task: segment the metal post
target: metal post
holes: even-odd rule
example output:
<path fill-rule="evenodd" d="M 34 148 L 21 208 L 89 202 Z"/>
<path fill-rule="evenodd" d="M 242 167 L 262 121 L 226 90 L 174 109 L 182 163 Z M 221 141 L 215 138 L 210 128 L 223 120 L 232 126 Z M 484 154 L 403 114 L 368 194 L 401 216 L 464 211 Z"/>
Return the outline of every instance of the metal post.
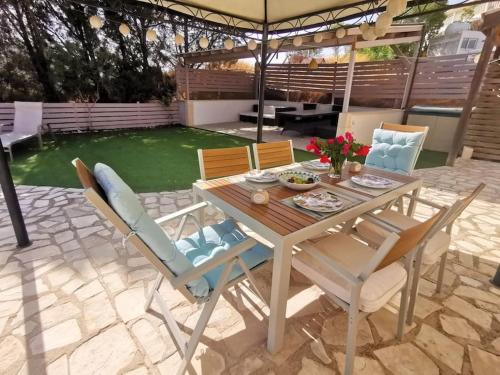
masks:
<path fill-rule="evenodd" d="M 268 28 L 267 21 L 263 26 L 263 30 L 261 46 L 260 71 L 259 87 L 258 108 L 257 134 L 257 144 L 262 142 L 263 116 L 265 87 L 265 79 L 267 64 L 267 48 Z"/>
<path fill-rule="evenodd" d="M 12 223 L 18 244 L 19 247 L 25 247 L 30 245 L 30 242 L 22 214 L 14 185 L 3 147 L 3 145 L 0 138 L 0 183 Z"/>

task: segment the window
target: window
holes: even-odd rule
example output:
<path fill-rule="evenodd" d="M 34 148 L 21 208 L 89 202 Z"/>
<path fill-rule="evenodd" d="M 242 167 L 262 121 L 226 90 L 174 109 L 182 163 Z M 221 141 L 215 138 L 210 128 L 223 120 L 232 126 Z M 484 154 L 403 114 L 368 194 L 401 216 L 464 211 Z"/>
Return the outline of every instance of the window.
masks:
<path fill-rule="evenodd" d="M 475 49 L 477 45 L 478 39 L 476 38 L 464 38 L 462 41 L 461 45 L 461 49 L 469 50 L 471 49 Z"/>

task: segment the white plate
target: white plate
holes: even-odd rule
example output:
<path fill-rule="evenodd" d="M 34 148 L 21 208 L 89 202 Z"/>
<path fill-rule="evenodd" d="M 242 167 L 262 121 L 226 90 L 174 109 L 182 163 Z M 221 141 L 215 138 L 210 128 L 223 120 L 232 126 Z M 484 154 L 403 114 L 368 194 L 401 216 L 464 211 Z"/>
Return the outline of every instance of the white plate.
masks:
<path fill-rule="evenodd" d="M 275 173 L 267 172 L 269 171 L 265 171 L 263 172 L 251 172 L 247 174 L 244 176 L 247 181 L 258 183 L 271 183 L 277 181 L 278 181 L 278 177 Z"/>
<path fill-rule="evenodd" d="M 344 203 L 333 195 L 326 192 L 318 193 L 310 192 L 300 194 L 294 197 L 293 198 L 294 203 L 298 206 L 305 209 L 317 212 L 328 213 L 339 211 L 343 207 Z"/>
<path fill-rule="evenodd" d="M 312 160 L 308 161 L 305 161 L 300 164 L 305 168 L 313 170 L 324 171 L 328 170 L 330 168 L 330 164 L 328 163 L 322 163 L 318 160 Z"/>
<path fill-rule="evenodd" d="M 302 191 L 309 190 L 317 186 L 320 182 L 319 176 L 311 172 L 297 171 L 287 171 L 278 174 L 278 177 L 281 184 L 293 190 Z M 289 182 L 288 180 L 292 177 L 296 177 L 306 180 L 311 177 L 313 181 L 312 183 L 302 183 L 304 184 Z"/>
<path fill-rule="evenodd" d="M 382 177 L 369 174 L 365 174 L 361 175 L 351 176 L 351 181 L 359 185 L 370 188 L 381 189 L 387 189 L 392 187 L 395 185 L 395 181 Z"/>

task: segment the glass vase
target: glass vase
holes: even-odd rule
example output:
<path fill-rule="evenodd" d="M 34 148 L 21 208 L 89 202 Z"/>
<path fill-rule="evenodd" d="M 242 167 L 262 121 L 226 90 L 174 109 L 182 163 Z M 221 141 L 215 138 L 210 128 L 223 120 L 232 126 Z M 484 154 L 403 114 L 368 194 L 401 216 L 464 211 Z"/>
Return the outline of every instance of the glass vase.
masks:
<path fill-rule="evenodd" d="M 345 160 L 332 160 L 330 166 L 328 174 L 328 177 L 332 178 L 339 179 L 341 178 L 342 170 Z"/>

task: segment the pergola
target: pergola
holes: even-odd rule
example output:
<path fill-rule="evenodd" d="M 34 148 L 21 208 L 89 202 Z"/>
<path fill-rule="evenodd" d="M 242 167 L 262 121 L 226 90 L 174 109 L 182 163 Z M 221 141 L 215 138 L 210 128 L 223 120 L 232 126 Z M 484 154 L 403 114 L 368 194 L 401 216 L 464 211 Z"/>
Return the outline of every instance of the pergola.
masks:
<path fill-rule="evenodd" d="M 380 46 L 395 45 L 407 43 L 417 43 L 421 44 L 424 33 L 424 24 L 402 24 L 390 26 L 386 34 L 382 37 L 371 41 L 367 41 L 363 39 L 361 31 L 357 28 L 348 29 L 344 38 L 338 38 L 334 32 L 318 32 L 302 36 L 302 44 L 298 46 L 294 45 L 292 37 L 280 39 L 279 48 L 262 61 L 256 54 L 245 46 L 236 47 L 231 50 L 223 49 L 218 49 L 179 54 L 185 65 L 215 61 L 223 61 L 254 57 L 261 72 L 276 53 L 345 46 L 349 46 L 350 50 L 348 70 L 343 102 L 343 113 L 348 111 L 354 72 L 357 49 Z M 401 107 L 405 108 L 409 97 L 417 60 L 414 58 L 406 83 Z M 260 77 L 258 97 L 259 101 L 259 110 L 263 103 L 264 97 L 261 82 L 265 77 L 261 73 Z M 261 142 L 262 132 L 262 126 L 258 124 L 258 132 L 257 141 Z M 262 43 L 257 46 L 258 51 L 262 49 Z"/>

